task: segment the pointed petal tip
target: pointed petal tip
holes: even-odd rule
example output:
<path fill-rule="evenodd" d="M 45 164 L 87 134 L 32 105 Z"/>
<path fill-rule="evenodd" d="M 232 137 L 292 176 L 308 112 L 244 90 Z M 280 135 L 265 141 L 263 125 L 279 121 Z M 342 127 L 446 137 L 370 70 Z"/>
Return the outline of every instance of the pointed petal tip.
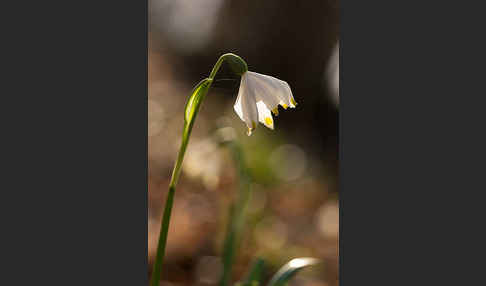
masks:
<path fill-rule="evenodd" d="M 247 130 L 248 128 L 247 133 L 247 135 L 250 136 L 252 135 L 253 130 L 257 129 L 256 128 L 256 122 L 252 121 L 251 126 L 250 128 L 248 125 Z"/>
<path fill-rule="evenodd" d="M 276 108 L 272 109 L 272 113 L 276 116 L 280 115 L 279 114 L 278 109 L 278 105 Z"/>
<path fill-rule="evenodd" d="M 265 126 L 273 130 L 274 130 L 274 128 L 273 119 L 271 117 L 267 117 L 263 120 L 265 120 Z"/>

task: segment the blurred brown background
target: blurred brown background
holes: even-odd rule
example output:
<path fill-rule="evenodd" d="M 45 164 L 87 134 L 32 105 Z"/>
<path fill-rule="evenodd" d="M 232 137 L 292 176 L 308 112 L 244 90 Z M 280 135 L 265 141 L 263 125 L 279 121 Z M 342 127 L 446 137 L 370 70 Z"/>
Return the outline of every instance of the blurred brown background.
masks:
<path fill-rule="evenodd" d="M 289 285 L 338 286 L 338 106 L 332 82 L 328 82 L 331 59 L 339 38 L 339 10 L 337 1 L 321 1 L 149 0 L 149 96 L 148 100 L 149 168 L 149 234 L 149 270 L 154 257 L 165 198 L 172 169 L 180 145 L 184 105 L 194 85 L 207 76 L 220 55 L 227 52 L 236 53 L 248 63 L 249 70 L 273 76 L 288 82 L 299 105 L 296 109 L 282 110 L 275 120 L 275 131 L 270 131 L 260 124 L 251 137 L 246 136 L 246 128 L 233 111 L 240 80 L 224 65 L 215 82 L 205 100 L 195 124 L 176 193 L 169 236 L 162 285 L 217 285 L 221 262 L 220 258 L 229 206 L 238 191 L 238 182 L 233 160 L 226 149 L 218 146 L 211 135 L 215 129 L 226 126 L 233 127 L 243 146 L 246 160 L 253 178 L 252 195 L 247 213 L 244 236 L 234 269 L 234 282 L 241 278 L 253 258 L 259 256 L 267 262 L 265 277 L 269 277 L 291 258 L 309 256 L 321 258 L 323 263 L 298 275 Z"/>

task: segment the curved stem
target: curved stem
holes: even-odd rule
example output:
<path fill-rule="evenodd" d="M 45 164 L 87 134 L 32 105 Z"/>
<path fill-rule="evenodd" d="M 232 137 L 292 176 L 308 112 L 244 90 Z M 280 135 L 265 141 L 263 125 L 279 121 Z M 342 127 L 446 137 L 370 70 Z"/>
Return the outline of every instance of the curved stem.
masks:
<path fill-rule="evenodd" d="M 169 191 L 168 193 L 162 220 L 158 244 L 155 261 L 153 266 L 152 277 L 150 283 L 151 286 L 159 286 L 161 276 L 163 261 L 164 257 L 171 214 L 177 182 L 180 175 L 182 164 L 194 123 L 200 108 L 196 108 L 193 115 L 188 122 L 185 120 L 181 145 L 176 162 L 175 163 L 169 186 Z M 236 55 L 231 53 L 228 53 L 221 56 L 213 67 L 213 68 L 208 79 L 202 80 L 195 88 L 193 93 L 205 83 L 207 84 L 202 91 L 200 101 L 202 102 L 212 83 L 224 60 L 230 59 L 237 63 L 236 69 L 244 72 L 247 71 L 247 66 L 243 59 Z"/>
<path fill-rule="evenodd" d="M 209 77 L 210 79 L 214 79 L 214 78 L 219 70 L 219 69 L 221 65 L 224 60 L 224 58 L 229 54 L 225 54 L 221 56 L 220 57 L 213 67 L 213 68 L 211 72 Z"/>
<path fill-rule="evenodd" d="M 174 166 L 169 186 L 169 190 L 166 202 L 162 220 L 158 244 L 155 261 L 153 267 L 152 276 L 150 284 L 152 286 L 159 286 L 162 269 L 163 261 L 165 255 L 165 251 L 170 220 L 176 186 L 179 178 L 184 157 L 189 141 L 192 130 L 199 108 L 195 108 L 193 117 L 189 121 L 185 121 L 182 138 L 181 146 L 179 150 L 178 156 Z M 207 93 L 213 81 L 214 80 L 203 80 L 194 88 L 193 93 L 198 91 L 198 88 L 201 88 L 204 83 L 207 82 L 207 84 L 202 92 L 200 101 L 202 101 Z M 187 103 L 185 109 L 188 109 Z"/>
<path fill-rule="evenodd" d="M 210 74 L 209 79 L 214 79 L 214 78 L 219 70 L 220 67 L 224 60 L 229 59 L 235 59 L 242 67 L 243 68 L 240 67 L 242 71 L 241 73 L 246 72 L 248 69 L 246 62 L 240 57 L 232 53 L 226 53 L 221 56 L 213 67 L 213 68 Z"/>

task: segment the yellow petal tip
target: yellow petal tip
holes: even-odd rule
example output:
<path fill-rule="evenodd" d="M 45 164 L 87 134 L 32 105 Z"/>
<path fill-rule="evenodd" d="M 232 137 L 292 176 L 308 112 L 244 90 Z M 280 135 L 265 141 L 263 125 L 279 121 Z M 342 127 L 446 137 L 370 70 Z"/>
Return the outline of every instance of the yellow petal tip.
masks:
<path fill-rule="evenodd" d="M 287 109 L 288 107 L 288 105 L 286 104 L 284 104 L 282 105 L 284 109 Z"/>
<path fill-rule="evenodd" d="M 247 135 L 249 136 L 253 133 L 252 132 L 256 127 L 256 122 L 254 121 L 252 121 L 252 126 L 250 127 L 248 127 Z"/>
<path fill-rule="evenodd" d="M 273 109 L 272 108 L 272 113 L 276 116 L 278 116 L 279 112 L 278 111 L 278 107 L 277 107 Z"/>
<path fill-rule="evenodd" d="M 272 125 L 273 124 L 273 120 L 269 117 L 266 117 L 265 119 L 265 123 L 268 125 Z"/>
<path fill-rule="evenodd" d="M 297 104 L 293 98 L 290 99 L 290 100 L 293 105 L 296 106 L 297 106 Z"/>

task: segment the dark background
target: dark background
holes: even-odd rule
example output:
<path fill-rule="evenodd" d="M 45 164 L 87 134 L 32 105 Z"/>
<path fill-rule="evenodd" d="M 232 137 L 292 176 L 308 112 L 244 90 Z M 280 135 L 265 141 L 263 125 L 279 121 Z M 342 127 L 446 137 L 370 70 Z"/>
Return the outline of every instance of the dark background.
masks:
<path fill-rule="evenodd" d="M 311 256 L 324 260 L 320 266 L 296 278 L 290 285 L 319 285 L 334 286 L 338 284 L 338 127 L 339 105 L 337 95 L 329 78 L 331 59 L 339 41 L 339 9 L 337 1 L 235 1 L 225 0 L 195 1 L 181 0 L 177 1 L 151 0 L 149 4 L 149 100 L 148 104 L 149 200 L 149 270 L 154 257 L 161 217 L 171 172 L 179 147 L 183 121 L 183 108 L 193 86 L 208 75 L 220 55 L 227 52 L 236 53 L 247 62 L 250 71 L 271 75 L 288 82 L 298 105 L 296 109 L 282 110 L 275 120 L 275 131 L 270 131 L 261 124 L 250 138 L 245 135 L 246 129 L 233 110 L 240 81 L 225 64 L 216 77 L 222 81 L 216 81 L 205 100 L 196 122 L 176 194 L 167 249 L 165 280 L 176 285 L 216 285 L 218 277 L 222 244 L 229 205 L 236 195 L 238 179 L 231 159 L 226 149 L 217 147 L 211 136 L 216 128 L 226 126 L 233 128 L 241 143 L 253 177 L 253 194 L 242 245 L 236 262 L 233 281 L 239 280 L 246 271 L 251 260 L 258 255 L 267 261 L 266 279 L 291 258 Z"/>

